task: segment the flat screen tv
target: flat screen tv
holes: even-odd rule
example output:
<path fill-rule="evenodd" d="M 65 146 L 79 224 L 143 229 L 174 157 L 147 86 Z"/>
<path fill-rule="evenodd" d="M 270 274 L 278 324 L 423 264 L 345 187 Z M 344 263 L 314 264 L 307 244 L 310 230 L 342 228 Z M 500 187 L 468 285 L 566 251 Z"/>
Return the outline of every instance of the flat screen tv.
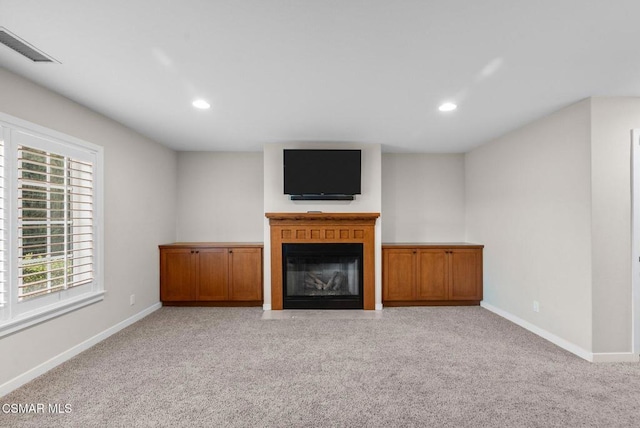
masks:
<path fill-rule="evenodd" d="M 285 149 L 283 154 L 284 158 L 284 194 L 289 194 L 292 200 L 353 200 L 355 194 L 361 194 L 361 150 L 325 150 L 303 149 Z"/>

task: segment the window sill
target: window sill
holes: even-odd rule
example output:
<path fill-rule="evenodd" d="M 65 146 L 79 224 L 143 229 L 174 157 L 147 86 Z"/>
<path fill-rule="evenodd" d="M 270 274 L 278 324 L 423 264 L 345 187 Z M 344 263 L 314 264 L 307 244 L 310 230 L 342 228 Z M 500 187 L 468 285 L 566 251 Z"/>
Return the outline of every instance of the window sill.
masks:
<path fill-rule="evenodd" d="M 100 292 L 87 293 L 72 299 L 65 300 L 64 302 L 42 308 L 41 310 L 30 312 L 24 315 L 0 324 L 0 338 L 17 332 L 40 323 L 76 310 L 100 301 L 104 299 L 105 291 L 98 291 Z"/>

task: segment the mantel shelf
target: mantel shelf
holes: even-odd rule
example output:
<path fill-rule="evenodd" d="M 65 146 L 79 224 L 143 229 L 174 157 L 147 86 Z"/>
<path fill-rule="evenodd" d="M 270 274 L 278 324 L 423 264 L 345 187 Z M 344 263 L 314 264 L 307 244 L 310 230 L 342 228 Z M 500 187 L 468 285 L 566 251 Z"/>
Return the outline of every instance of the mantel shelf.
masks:
<path fill-rule="evenodd" d="M 293 221 L 300 222 L 309 221 L 313 222 L 317 221 L 321 221 L 325 222 L 329 221 L 340 222 L 375 222 L 380 215 L 379 213 L 332 213 L 310 212 L 301 212 L 299 213 L 266 213 L 265 216 L 270 219 L 270 224 L 277 222 L 282 222 Z"/>

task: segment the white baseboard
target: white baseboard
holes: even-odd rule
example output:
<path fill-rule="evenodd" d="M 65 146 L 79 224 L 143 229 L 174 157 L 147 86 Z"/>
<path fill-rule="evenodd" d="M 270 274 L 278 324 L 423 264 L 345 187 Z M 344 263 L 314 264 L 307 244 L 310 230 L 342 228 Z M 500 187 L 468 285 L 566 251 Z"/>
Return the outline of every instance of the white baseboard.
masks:
<path fill-rule="evenodd" d="M 526 321 L 508 312 L 498 308 L 486 302 L 482 301 L 481 306 L 486 309 L 522 327 L 543 338 L 568 351 L 590 362 L 599 363 L 632 362 L 639 362 L 640 358 L 638 354 L 631 352 L 607 353 L 595 353 L 588 351 L 549 332 Z"/>
<path fill-rule="evenodd" d="M 535 334 L 576 355 L 590 362 L 594 362 L 594 354 L 582 348 L 543 329 L 508 312 L 498 308 L 486 302 L 482 301 L 480 306 L 518 325 Z M 615 354 L 607 354 L 611 356 Z"/>
<path fill-rule="evenodd" d="M 640 360 L 639 355 L 632 352 L 626 353 L 592 353 L 593 357 L 592 362 L 597 363 L 634 362 L 639 362 Z"/>
<path fill-rule="evenodd" d="M 136 314 L 94 336 L 41 364 L 16 377 L 1 385 L 0 386 L 0 397 L 4 396 L 23 385 L 79 354 L 112 335 L 140 320 L 162 307 L 162 303 L 158 302 Z"/>

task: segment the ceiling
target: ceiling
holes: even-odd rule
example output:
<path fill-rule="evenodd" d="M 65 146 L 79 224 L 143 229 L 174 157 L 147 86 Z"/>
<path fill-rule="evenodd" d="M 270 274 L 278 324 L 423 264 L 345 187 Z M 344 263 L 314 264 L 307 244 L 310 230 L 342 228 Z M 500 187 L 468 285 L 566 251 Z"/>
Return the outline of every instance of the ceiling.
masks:
<path fill-rule="evenodd" d="M 465 152 L 537 118 L 589 96 L 640 96 L 640 1 L 636 0 L 314 0 L 55 0 L 0 0 L 0 25 L 60 62 L 50 64 L 33 62 L 0 44 L 0 65 L 92 109 L 176 150 L 260 151 L 265 143 L 302 141 L 382 144 L 384 152 L 415 152 L 444 153 Z M 458 103 L 457 111 L 442 114 L 437 107 L 446 100 Z M 210 102 L 210 110 L 197 110 L 190 104 L 198 97 Z"/>

